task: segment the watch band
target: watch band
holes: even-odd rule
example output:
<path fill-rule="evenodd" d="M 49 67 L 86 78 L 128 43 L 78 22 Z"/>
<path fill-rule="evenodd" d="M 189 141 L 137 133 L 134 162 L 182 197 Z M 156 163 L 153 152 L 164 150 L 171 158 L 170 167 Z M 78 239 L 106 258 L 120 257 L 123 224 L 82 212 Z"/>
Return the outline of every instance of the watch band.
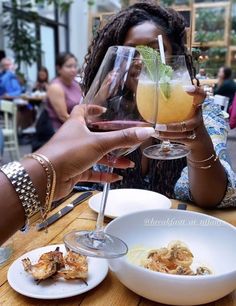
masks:
<path fill-rule="evenodd" d="M 29 176 L 23 167 L 20 162 L 14 161 L 2 166 L 0 170 L 5 174 L 13 186 L 20 200 L 24 210 L 26 219 L 28 219 L 33 215 L 40 210 L 41 206 L 41 205 L 38 194 Z"/>

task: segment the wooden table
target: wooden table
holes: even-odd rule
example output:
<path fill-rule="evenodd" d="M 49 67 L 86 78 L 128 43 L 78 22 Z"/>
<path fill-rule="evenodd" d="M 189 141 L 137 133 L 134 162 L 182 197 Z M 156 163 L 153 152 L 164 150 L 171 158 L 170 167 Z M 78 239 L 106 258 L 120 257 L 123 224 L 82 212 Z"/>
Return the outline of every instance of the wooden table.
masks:
<path fill-rule="evenodd" d="M 42 232 L 37 232 L 33 226 L 30 231 L 26 234 L 19 232 L 13 236 L 14 252 L 10 260 L 2 266 L 0 266 L 0 306 L 7 306 L 38 305 L 36 306 L 52 305 L 75 306 L 79 305 L 88 306 L 137 306 L 155 306 L 153 305 L 161 306 L 162 304 L 152 302 L 133 293 L 119 282 L 114 274 L 110 271 L 102 283 L 92 290 L 84 294 L 69 298 L 57 300 L 41 300 L 26 297 L 15 292 L 9 285 L 7 281 L 7 272 L 10 265 L 14 260 L 23 254 L 33 249 L 51 244 L 58 244 L 62 243 L 63 235 L 68 232 L 75 229 L 90 230 L 95 226 L 96 215 L 88 206 L 86 201 L 67 215 L 49 227 L 48 233 Z M 192 205 L 188 205 L 187 209 L 200 212 L 204 212 L 220 218 L 229 222 L 236 226 L 236 210 L 212 211 L 203 210 Z M 236 291 L 218 301 L 211 303 L 205 305 L 209 306 L 236 306 Z M 54 213 L 77 196 L 76 194 L 52 212 Z M 172 207 L 175 209 L 180 201 L 172 200 Z"/>
<path fill-rule="evenodd" d="M 214 87 L 216 83 L 217 85 L 218 79 L 200 79 L 199 81 L 201 86 L 208 85 L 213 87 L 213 85 Z"/>
<path fill-rule="evenodd" d="M 37 105 L 41 104 L 46 98 L 46 94 L 44 95 L 39 96 L 25 95 L 25 94 L 21 96 L 22 99 L 28 101 L 30 104 Z"/>

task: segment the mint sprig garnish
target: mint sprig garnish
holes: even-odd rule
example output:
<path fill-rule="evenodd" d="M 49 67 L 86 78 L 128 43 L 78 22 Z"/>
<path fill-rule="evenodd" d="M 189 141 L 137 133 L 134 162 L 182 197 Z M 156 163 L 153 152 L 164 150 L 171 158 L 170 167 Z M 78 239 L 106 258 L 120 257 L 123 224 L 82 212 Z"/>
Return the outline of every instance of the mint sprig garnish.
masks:
<path fill-rule="evenodd" d="M 158 61 L 159 54 L 156 50 L 147 46 L 137 46 L 136 48 L 142 57 L 142 59 L 149 73 L 149 76 L 152 81 L 157 81 L 157 76 L 155 64 L 154 66 L 153 63 L 152 59 L 157 59 Z"/>
<path fill-rule="evenodd" d="M 172 77 L 173 73 L 173 71 L 172 67 L 163 63 L 162 63 L 160 55 L 158 51 L 154 49 L 147 46 L 141 46 L 143 45 L 135 47 L 140 54 L 149 73 L 149 76 L 152 81 L 157 81 L 156 68 L 151 60 L 151 59 L 156 58 L 158 63 L 158 70 L 159 76 L 158 76 L 161 89 L 163 93 L 167 99 L 170 98 L 171 94 L 171 90 L 170 81 Z"/>

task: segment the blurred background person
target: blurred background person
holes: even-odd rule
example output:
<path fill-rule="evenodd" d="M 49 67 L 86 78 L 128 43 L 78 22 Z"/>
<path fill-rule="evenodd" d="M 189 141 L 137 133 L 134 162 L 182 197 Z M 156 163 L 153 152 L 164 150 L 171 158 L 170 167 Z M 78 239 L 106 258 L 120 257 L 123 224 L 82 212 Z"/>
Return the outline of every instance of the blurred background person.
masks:
<path fill-rule="evenodd" d="M 54 131 L 58 130 L 59 127 L 68 119 L 71 112 L 74 106 L 80 104 L 82 99 L 82 91 L 80 85 L 74 80 L 77 74 L 78 68 L 78 63 L 76 57 L 70 53 L 65 52 L 58 55 L 56 62 L 57 73 L 57 77 L 52 81 L 48 87 L 47 93 L 46 108 L 48 112 L 49 117 L 51 120 Z"/>
<path fill-rule="evenodd" d="M 215 88 L 214 89 L 214 95 L 220 95 L 225 96 L 229 98 L 229 102 L 228 109 L 232 104 L 233 99 L 236 92 L 236 84 L 232 78 L 232 71 L 230 67 L 221 67 L 218 72 L 218 82 Z"/>
<path fill-rule="evenodd" d="M 2 59 L 6 57 L 6 54 L 4 50 L 0 50 L 0 63 Z"/>
<path fill-rule="evenodd" d="M 9 97 L 14 97 L 18 96 L 22 93 L 22 89 L 19 81 L 14 71 L 14 64 L 12 60 L 8 58 L 3 58 L 0 63 L 1 67 L 0 78 L 0 97 L 6 98 Z"/>
<path fill-rule="evenodd" d="M 2 162 L 4 150 L 4 137 L 3 132 L 1 126 L 0 129 L 0 165 Z"/>
<path fill-rule="evenodd" d="M 75 81 L 78 82 L 79 85 L 82 86 L 83 80 L 83 73 L 82 68 L 78 68 L 77 74 L 75 78 Z"/>
<path fill-rule="evenodd" d="M 232 129 L 236 128 L 236 94 L 235 94 L 232 104 L 229 109 L 229 113 L 230 117 L 229 122 L 230 128 Z"/>
<path fill-rule="evenodd" d="M 33 92 L 36 91 L 46 92 L 49 85 L 49 76 L 48 71 L 46 67 L 42 66 L 39 70 L 37 76 L 37 80 L 33 87 Z"/>
<path fill-rule="evenodd" d="M 208 78 L 206 72 L 204 68 L 200 68 L 199 71 L 199 72 L 196 76 L 199 80 L 203 80 Z"/>

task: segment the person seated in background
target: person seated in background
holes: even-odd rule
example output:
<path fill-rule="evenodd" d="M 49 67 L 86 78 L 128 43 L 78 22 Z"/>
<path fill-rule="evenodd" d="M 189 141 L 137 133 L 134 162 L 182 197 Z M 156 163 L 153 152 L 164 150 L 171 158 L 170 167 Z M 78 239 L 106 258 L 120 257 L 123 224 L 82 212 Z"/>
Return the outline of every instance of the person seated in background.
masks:
<path fill-rule="evenodd" d="M 80 85 L 74 80 L 77 74 L 78 65 L 76 57 L 73 54 L 64 52 L 58 55 L 56 60 L 57 76 L 49 85 L 47 91 L 47 97 L 45 101 L 46 106 L 39 117 L 36 123 L 36 132 L 33 139 L 32 144 L 32 151 L 36 150 L 49 140 L 52 136 L 68 118 L 74 106 L 80 104 L 82 97 L 82 91 Z"/>
<path fill-rule="evenodd" d="M 235 94 L 232 104 L 229 109 L 229 116 L 230 114 L 229 123 L 231 129 L 232 129 L 236 128 L 236 94 Z"/>
<path fill-rule="evenodd" d="M 26 91 L 27 85 L 27 81 L 24 74 L 22 72 L 18 71 L 16 72 L 16 76 L 22 89 L 22 93 L 25 93 Z"/>
<path fill-rule="evenodd" d="M 218 72 L 218 82 L 215 88 L 214 89 L 214 95 L 220 95 L 225 96 L 229 98 L 229 101 L 228 110 L 231 105 L 235 94 L 236 92 L 236 84 L 232 78 L 232 71 L 230 67 L 221 67 Z"/>
<path fill-rule="evenodd" d="M 206 72 L 204 68 L 200 68 L 199 71 L 200 72 L 196 75 L 197 79 L 202 80 L 207 79 L 208 78 L 206 74 Z"/>
<path fill-rule="evenodd" d="M 80 104 L 82 97 L 82 91 L 80 85 L 74 80 L 77 74 L 78 65 L 76 57 L 73 54 L 64 52 L 58 55 L 56 62 L 57 76 L 50 84 L 47 91 L 46 108 L 48 113 L 50 119 L 55 132 L 69 117 L 69 115 L 72 110 L 74 106 Z"/>
<path fill-rule="evenodd" d="M 6 57 L 6 54 L 4 50 L 0 50 L 0 63 L 2 59 Z"/>
<path fill-rule="evenodd" d="M 77 74 L 75 78 L 75 81 L 78 82 L 78 83 L 81 87 L 83 80 L 83 73 L 82 68 L 79 68 L 77 72 Z"/>
<path fill-rule="evenodd" d="M 37 76 L 37 80 L 32 90 L 33 92 L 36 91 L 46 92 L 49 84 L 49 76 L 47 68 L 42 66 L 39 70 Z"/>
<path fill-rule="evenodd" d="M 11 59 L 7 58 L 3 58 L 1 61 L 0 83 L 0 97 L 5 98 L 10 97 L 14 97 L 18 96 L 22 93 L 22 89 L 20 85 L 19 81 L 14 71 L 14 64 Z"/>
<path fill-rule="evenodd" d="M 1 126 L 0 129 L 0 164 L 2 162 L 4 150 L 4 137 L 3 132 Z"/>

